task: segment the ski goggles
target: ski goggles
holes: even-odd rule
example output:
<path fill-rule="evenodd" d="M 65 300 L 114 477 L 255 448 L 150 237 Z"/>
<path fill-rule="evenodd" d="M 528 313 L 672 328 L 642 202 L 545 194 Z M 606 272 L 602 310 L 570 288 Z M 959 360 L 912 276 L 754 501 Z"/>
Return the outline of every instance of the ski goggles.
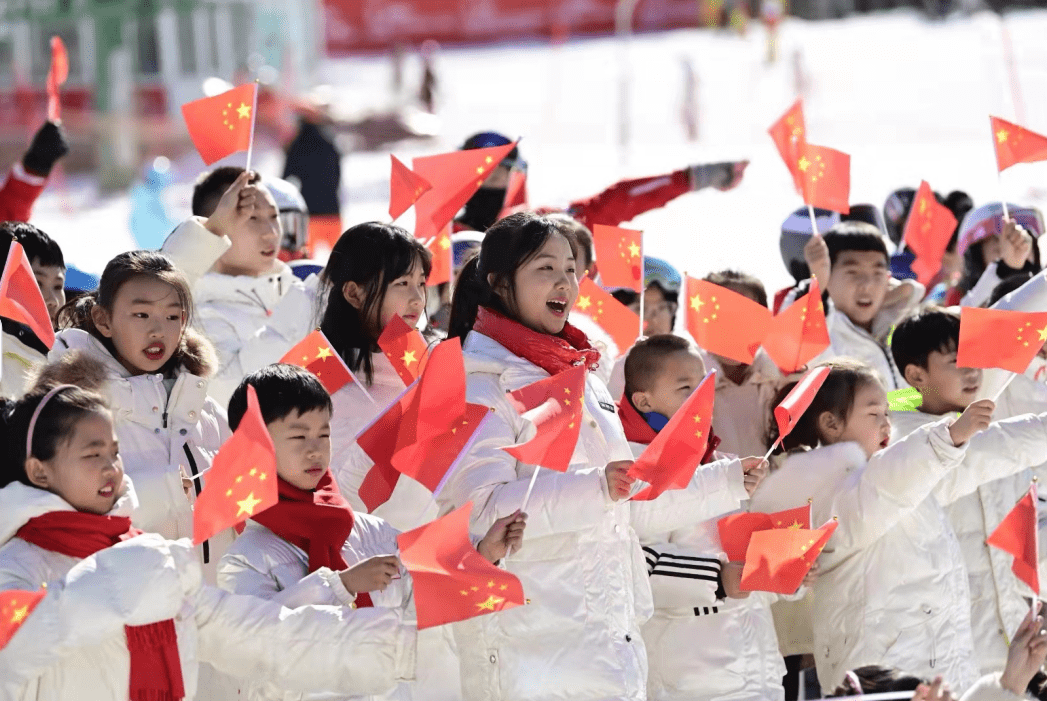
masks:
<path fill-rule="evenodd" d="M 957 245 L 957 253 L 963 255 L 970 247 L 991 236 L 999 236 L 1003 229 L 1003 205 L 999 203 L 991 203 L 972 210 L 964 219 Z M 1044 234 L 1044 222 L 1042 214 L 1036 209 L 1008 204 L 1008 211 L 1011 219 L 1021 226 L 1037 239 Z"/>
<path fill-rule="evenodd" d="M 462 148 L 466 150 L 489 148 L 508 145 L 512 142 L 509 138 L 496 132 L 481 132 L 470 137 L 465 143 Z M 514 148 L 507 157 L 502 160 L 500 165 L 512 169 L 518 170 L 526 173 L 528 167 L 526 161 L 519 156 L 518 148 Z"/>

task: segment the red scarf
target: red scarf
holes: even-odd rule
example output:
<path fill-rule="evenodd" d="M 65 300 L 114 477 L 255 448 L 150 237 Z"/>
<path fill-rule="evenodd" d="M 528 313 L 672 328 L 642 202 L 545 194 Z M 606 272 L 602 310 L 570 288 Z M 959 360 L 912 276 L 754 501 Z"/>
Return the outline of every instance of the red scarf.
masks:
<path fill-rule="evenodd" d="M 628 441 L 648 446 L 658 434 L 647 422 L 627 398 L 623 397 L 618 403 L 619 415 L 622 424 Z M 706 451 L 701 461 L 703 465 L 714 461 L 714 452 L 722 441 L 710 429 L 710 436 Z"/>
<path fill-rule="evenodd" d="M 590 371 L 598 367 L 600 352 L 592 347 L 584 333 L 569 323 L 565 323 L 563 330 L 556 335 L 537 332 L 486 307 L 479 307 L 473 330 L 492 338 L 516 356 L 523 358 L 540 367 L 551 375 L 555 375 L 573 366 L 584 364 Z"/>
<path fill-rule="evenodd" d="M 130 659 L 129 697 L 131 701 L 177 701 L 185 696 L 176 633 L 172 618 L 143 626 L 124 626 Z M 17 531 L 16 537 L 49 551 L 82 559 L 142 533 L 131 526 L 131 518 L 70 511 L 56 511 L 32 518 Z"/>
<path fill-rule="evenodd" d="M 279 501 L 273 506 L 253 516 L 252 519 L 264 526 L 281 538 L 308 553 L 308 570 L 310 574 L 323 566 L 339 572 L 349 566 L 340 553 L 353 528 L 355 520 L 353 510 L 340 492 L 329 470 L 322 477 L 313 491 L 303 490 L 278 477 Z M 356 602 L 357 607 L 373 606 L 368 592 L 357 593 Z"/>

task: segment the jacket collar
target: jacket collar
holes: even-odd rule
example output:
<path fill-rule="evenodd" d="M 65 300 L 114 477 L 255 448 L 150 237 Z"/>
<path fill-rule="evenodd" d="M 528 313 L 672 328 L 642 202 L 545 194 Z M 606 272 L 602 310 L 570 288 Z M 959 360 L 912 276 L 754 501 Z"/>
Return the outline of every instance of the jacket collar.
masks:
<path fill-rule="evenodd" d="M 32 518 L 56 511 L 74 511 L 73 507 L 62 498 L 48 491 L 16 482 L 12 482 L 0 490 L 0 545 L 9 541 L 19 529 Z M 124 478 L 124 489 L 108 515 L 130 517 L 139 504 L 131 479 L 125 473 Z"/>
<path fill-rule="evenodd" d="M 294 285 L 301 283 L 287 264 L 277 260 L 277 266 L 273 272 L 260 276 L 236 276 L 210 272 L 202 276 L 197 282 L 193 291 L 198 305 L 216 301 L 238 301 L 247 304 L 261 305 L 265 310 L 270 311 Z"/>

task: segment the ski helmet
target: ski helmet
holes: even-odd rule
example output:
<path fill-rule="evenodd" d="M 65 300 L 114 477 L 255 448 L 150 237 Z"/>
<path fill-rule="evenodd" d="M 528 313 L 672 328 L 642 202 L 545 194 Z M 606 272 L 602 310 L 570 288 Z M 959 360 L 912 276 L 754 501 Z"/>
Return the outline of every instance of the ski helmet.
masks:
<path fill-rule="evenodd" d="M 991 236 L 1000 234 L 1003 226 L 1003 205 L 998 202 L 993 202 L 969 211 L 964 218 L 960 226 L 957 248 L 957 253 L 962 255 L 972 246 Z M 1036 208 L 1007 204 L 1008 211 L 1012 220 L 1019 224 L 1036 239 L 1044 234 L 1044 221 L 1042 213 Z"/>
<path fill-rule="evenodd" d="M 802 207 L 790 214 L 782 225 L 780 239 L 780 250 L 784 265 L 789 273 L 798 282 L 808 279 L 810 274 L 804 255 L 804 247 L 813 233 L 808 207 Z M 823 234 L 841 221 L 840 215 L 830 210 L 815 208 L 817 230 Z"/>
<path fill-rule="evenodd" d="M 309 214 L 307 205 L 298 188 L 292 183 L 282 178 L 266 177 L 262 181 L 273 197 L 277 207 L 283 232 L 283 239 L 281 243 L 281 248 L 288 252 L 295 253 L 305 248 L 308 241 Z"/>
<path fill-rule="evenodd" d="M 682 278 L 676 268 L 663 259 L 648 256 L 644 256 L 644 288 L 657 284 L 667 298 L 673 301 L 677 299 L 682 283 Z"/>
<path fill-rule="evenodd" d="M 496 147 L 511 144 L 512 140 L 502 134 L 493 131 L 474 134 L 465 141 L 460 150 L 469 150 Z M 520 156 L 518 147 L 514 147 L 500 164 L 512 169 L 527 171 L 527 163 Z"/>

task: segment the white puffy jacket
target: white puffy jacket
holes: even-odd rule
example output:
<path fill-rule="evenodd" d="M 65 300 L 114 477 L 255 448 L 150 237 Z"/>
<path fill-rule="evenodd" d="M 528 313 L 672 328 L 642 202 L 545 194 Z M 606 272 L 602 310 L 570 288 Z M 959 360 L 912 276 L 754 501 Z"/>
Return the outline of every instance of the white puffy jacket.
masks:
<path fill-rule="evenodd" d="M 0 492 L 0 590 L 37 590 L 46 582 L 48 593 L 0 653 L 0 698 L 18 701 L 128 701 L 129 658 L 124 625 L 145 625 L 174 617 L 187 700 L 196 698 L 199 660 L 205 660 L 223 672 L 251 678 L 265 678 L 292 690 L 315 691 L 329 689 L 355 693 L 381 693 L 398 681 L 409 678 L 414 665 L 414 627 L 401 624 L 398 612 L 387 609 L 352 610 L 342 607 L 306 607 L 293 610 L 253 597 L 232 595 L 201 584 L 200 565 L 188 540 L 169 541 L 156 534 L 140 535 L 82 560 L 39 548 L 12 536 L 31 517 L 73 508 L 55 494 L 13 482 Z M 130 480 L 125 480 L 126 490 L 112 514 L 128 516 L 136 503 Z"/>
<path fill-rule="evenodd" d="M 29 378 L 36 365 L 46 362 L 46 356 L 41 352 L 25 343 L 19 336 L 5 331 L 2 335 L 2 372 L 0 372 L 0 395 L 11 398 L 19 398 L 25 393 Z"/>
<path fill-rule="evenodd" d="M 965 691 L 978 678 L 978 663 L 974 658 L 967 575 L 960 546 L 941 505 L 973 492 L 979 485 L 1014 471 L 1007 461 L 1034 465 L 1047 459 L 1047 416 L 1027 416 L 996 423 L 961 447 L 954 446 L 948 431 L 949 418 L 920 428 L 867 460 L 859 445 L 845 442 L 792 456 L 758 488 L 750 505 L 753 511 L 772 512 L 813 501 L 814 519 L 818 524 L 837 516 L 840 525 L 820 557 L 820 577 L 812 592 L 812 618 L 818 676 L 824 690 L 836 688 L 848 670 L 870 663 L 896 667 L 924 677 L 943 675 L 956 690 Z M 1008 456 L 1007 460 L 963 460 L 967 453 Z"/>
<path fill-rule="evenodd" d="M 199 490 L 187 497 L 182 485 L 182 474 L 193 476 L 209 468 L 220 447 L 231 435 L 224 410 L 207 396 L 208 380 L 181 367 L 169 395 L 160 374 L 131 376 L 123 365 L 113 357 L 97 338 L 80 329 L 66 329 L 58 333 L 49 357 L 50 362 L 64 361 L 66 370 L 75 374 L 74 383 L 83 377 L 109 399 L 125 471 L 135 482 L 141 503 L 133 515 L 134 525 L 144 531 L 157 533 L 168 539 L 192 538 L 192 505 Z M 231 529 L 225 529 L 199 548 L 207 582 L 213 585 L 218 561 L 234 537 Z M 202 490 L 206 477 L 194 481 L 194 486 Z M 206 373 L 206 367 L 196 371 Z"/>
<path fill-rule="evenodd" d="M 701 467 L 687 489 L 671 491 L 648 503 L 611 502 L 603 473 L 607 463 L 632 457 L 611 396 L 600 381 L 590 374 L 587 379 L 580 436 L 567 473 L 541 470 L 527 508 L 529 518 L 521 550 L 505 560 L 505 567 L 519 577 L 531 604 L 455 625 L 462 670 L 463 697 L 469 701 L 481 699 L 513 701 L 644 699 L 648 663 L 639 629 L 652 612 L 650 583 L 637 534 L 664 533 L 736 508 L 745 495 L 740 461 L 726 460 Z M 464 343 L 468 400 L 494 408 L 439 496 L 442 512 L 473 502 L 471 529 L 474 535 L 485 533 L 495 520 L 519 510 L 536 467 L 520 463 L 500 448 L 514 444 L 530 429 L 506 398 L 506 393 L 548 377 L 548 373 L 483 335 L 472 331 Z"/>
<path fill-rule="evenodd" d="M 189 278 L 196 307 L 195 325 L 212 341 L 218 352 L 220 365 L 211 381 L 209 393 L 225 409 L 232 393 L 245 376 L 279 360 L 314 328 L 317 277 L 312 276 L 305 282 L 298 279 L 286 264 L 276 260 L 273 273 L 257 277 L 223 275 L 209 270 L 232 245 L 228 237 L 217 237 L 204 227 L 202 217 L 191 217 L 176 228 L 164 242 L 162 249 Z"/>

